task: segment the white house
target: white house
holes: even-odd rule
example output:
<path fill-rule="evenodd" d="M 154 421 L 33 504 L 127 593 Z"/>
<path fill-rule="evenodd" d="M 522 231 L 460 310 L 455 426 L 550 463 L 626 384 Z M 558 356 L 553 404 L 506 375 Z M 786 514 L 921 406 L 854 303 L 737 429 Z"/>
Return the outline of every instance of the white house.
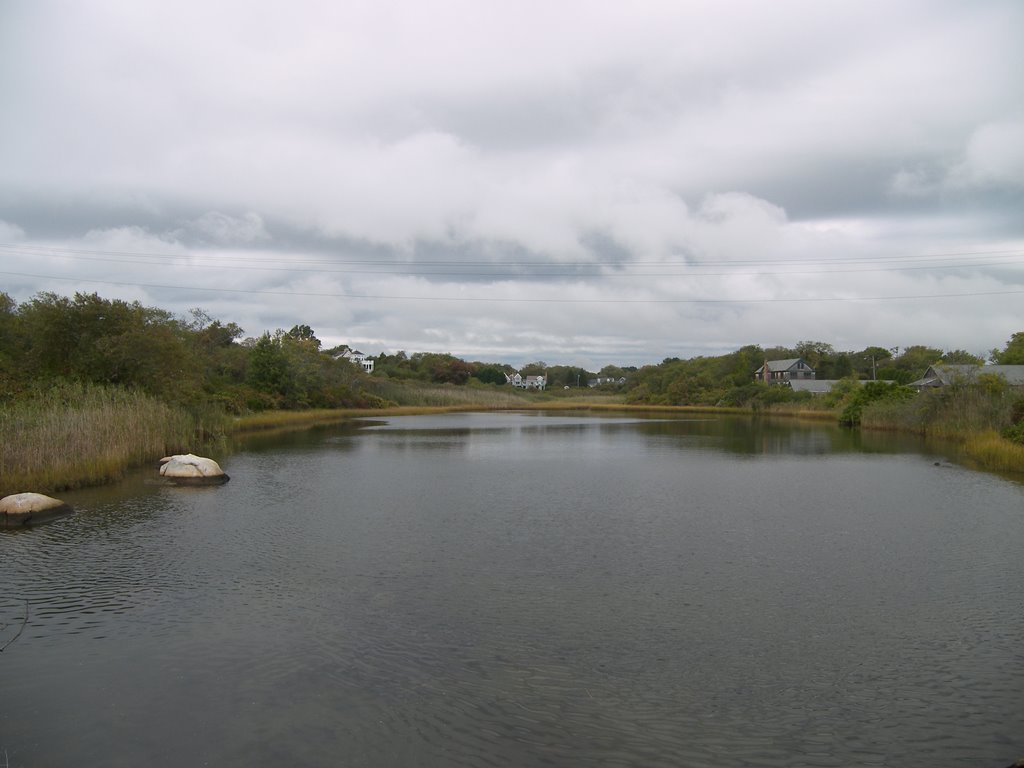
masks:
<path fill-rule="evenodd" d="M 526 389 L 533 389 L 544 390 L 546 383 L 546 378 L 542 375 L 538 376 L 534 375 L 523 377 L 518 371 L 513 374 L 505 374 L 507 383 L 515 387 Z"/>
<path fill-rule="evenodd" d="M 363 353 L 357 350 L 353 350 L 347 347 L 339 353 L 334 355 L 335 359 L 344 359 L 357 364 L 367 373 L 372 373 L 374 369 L 374 359 Z"/>

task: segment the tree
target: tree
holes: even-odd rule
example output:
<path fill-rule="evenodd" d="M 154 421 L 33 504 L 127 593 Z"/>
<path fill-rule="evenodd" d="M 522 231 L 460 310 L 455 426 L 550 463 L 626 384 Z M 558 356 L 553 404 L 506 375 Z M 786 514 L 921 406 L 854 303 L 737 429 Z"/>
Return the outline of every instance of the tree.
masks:
<path fill-rule="evenodd" d="M 943 354 L 942 350 L 919 345 L 912 345 L 904 349 L 902 353 L 892 361 L 892 366 L 910 377 L 905 381 L 911 381 L 921 378 L 929 367 L 942 359 Z"/>
<path fill-rule="evenodd" d="M 990 354 L 990 358 L 995 364 L 1010 365 L 1024 365 L 1024 330 L 1013 334 L 1011 338 L 1006 344 L 1002 351 L 993 348 Z"/>
<path fill-rule="evenodd" d="M 831 362 L 831 370 L 830 375 L 826 378 L 833 379 L 842 379 L 850 376 L 853 372 L 853 367 L 849 354 L 845 353 L 838 353 Z"/>
<path fill-rule="evenodd" d="M 879 381 L 874 381 L 858 385 L 859 389 L 855 392 L 842 412 L 839 419 L 841 424 L 852 426 L 860 423 L 864 408 L 873 403 L 884 401 L 896 403 L 914 399 L 918 393 L 912 388 L 896 383 L 890 383 Z"/>
<path fill-rule="evenodd" d="M 0 398 L 7 396 L 17 388 L 17 383 L 19 367 L 15 362 L 20 356 L 19 351 L 20 341 L 23 336 L 18 330 L 19 318 L 16 313 L 16 302 L 6 293 L 0 291 Z"/>
<path fill-rule="evenodd" d="M 941 361 L 946 364 L 984 365 L 984 358 L 972 354 L 962 349 L 948 351 L 942 356 Z"/>
<path fill-rule="evenodd" d="M 797 357 L 801 358 L 810 365 L 812 369 L 819 369 L 823 360 L 835 356 L 835 351 L 832 345 L 824 342 L 816 341 L 799 341 L 796 347 Z"/>
<path fill-rule="evenodd" d="M 311 327 L 303 324 L 304 325 L 296 325 L 291 328 L 286 335 L 292 340 L 308 342 L 319 349 L 322 343 L 316 337 Z"/>
<path fill-rule="evenodd" d="M 286 357 L 280 343 L 280 339 L 272 336 L 266 331 L 252 345 L 249 359 L 248 382 L 257 392 L 268 398 L 268 404 L 280 406 L 285 397 L 291 392 L 291 378 Z"/>
<path fill-rule="evenodd" d="M 505 373 L 503 369 L 499 366 L 491 364 L 476 364 L 473 372 L 473 376 L 482 383 L 502 385 L 506 383 Z"/>
<path fill-rule="evenodd" d="M 857 372 L 860 378 L 872 380 L 878 378 L 892 378 L 882 376 L 879 372 L 886 367 L 886 362 L 892 358 L 893 354 L 892 350 L 877 346 L 869 346 L 863 350 L 850 354 L 850 360 L 853 370 Z"/>

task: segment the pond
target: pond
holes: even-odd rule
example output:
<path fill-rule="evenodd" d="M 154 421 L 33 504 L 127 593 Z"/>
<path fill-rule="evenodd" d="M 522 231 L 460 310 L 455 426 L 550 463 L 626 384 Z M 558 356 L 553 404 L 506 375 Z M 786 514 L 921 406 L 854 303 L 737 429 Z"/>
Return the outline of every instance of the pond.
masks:
<path fill-rule="evenodd" d="M 344 765 L 349 766 L 1005 766 L 1024 755 L 1024 567 L 1024 485 L 955 466 L 911 441 L 867 436 L 826 425 L 739 419 L 531 413 L 475 413 L 382 418 L 250 441 L 219 459 L 232 481 L 212 488 L 171 487 L 147 468 L 110 487 L 63 494 L 79 513 L 37 529 L 0 532 L 0 762 L 6 766 Z"/>

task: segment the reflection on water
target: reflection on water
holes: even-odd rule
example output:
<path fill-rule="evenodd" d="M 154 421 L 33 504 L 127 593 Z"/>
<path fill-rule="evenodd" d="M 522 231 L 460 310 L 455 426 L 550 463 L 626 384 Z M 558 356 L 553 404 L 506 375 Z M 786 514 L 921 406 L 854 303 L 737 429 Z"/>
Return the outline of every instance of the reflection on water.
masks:
<path fill-rule="evenodd" d="M 221 462 L 233 481 L 217 488 L 172 488 L 141 472 L 121 485 L 66 496 L 80 514 L 37 529 L 0 535 L 0 648 L 24 628 L 0 656 L 0 746 L 12 765 L 609 765 L 694 766 L 1003 765 L 1024 754 L 1022 570 L 1014 566 L 1024 541 L 1023 486 L 953 467 L 940 467 L 907 445 L 826 426 L 711 418 L 689 419 L 503 413 L 404 417 L 251 440 Z"/>

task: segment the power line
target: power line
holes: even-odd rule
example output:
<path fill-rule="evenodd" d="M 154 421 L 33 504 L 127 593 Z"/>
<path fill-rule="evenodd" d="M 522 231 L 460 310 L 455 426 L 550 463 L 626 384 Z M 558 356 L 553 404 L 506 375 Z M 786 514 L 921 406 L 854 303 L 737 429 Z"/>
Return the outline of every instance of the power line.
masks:
<path fill-rule="evenodd" d="M 994 291 L 888 296 L 856 297 L 719 299 L 638 299 L 604 298 L 597 299 L 545 298 L 469 297 L 415 296 L 282 291 L 196 286 L 187 286 L 99 280 L 71 277 L 0 271 L 3 275 L 94 284 L 169 290 L 285 296 L 305 298 L 339 298 L 361 300 L 448 302 L 517 303 L 596 304 L 754 304 L 777 303 L 865 302 L 904 301 L 936 299 L 1024 295 L 1024 290 L 1008 291 Z"/>
<path fill-rule="evenodd" d="M 445 267 L 463 267 L 510 266 L 555 269 L 570 267 L 675 266 L 693 268 L 727 266 L 845 265 L 933 261 L 948 261 L 952 259 L 993 258 L 1023 258 L 1024 252 L 1019 249 L 976 251 L 954 251 L 938 254 L 913 254 L 902 256 L 850 256 L 810 259 L 803 258 L 781 259 L 708 259 L 697 262 L 691 259 L 671 259 L 618 261 L 607 259 L 552 261 L 528 260 L 524 261 L 473 259 L 408 259 L 366 258 L 350 259 L 333 257 L 323 259 L 307 258 L 289 258 L 289 264 L 328 265 L 407 266 L 411 265 Z M 153 258 L 160 261 L 205 258 L 192 253 L 163 253 L 55 247 L 12 243 L 0 243 L 0 248 L 15 252 L 23 251 L 25 255 L 43 255 L 65 258 L 80 256 L 131 257 L 149 259 L 140 263 L 153 263 Z M 226 262 L 241 261 L 248 263 L 281 263 L 281 256 L 266 256 L 219 254 L 215 258 Z"/>
<path fill-rule="evenodd" d="M 207 262 L 223 259 L 228 263 L 189 263 L 190 268 L 321 274 L 384 275 L 439 277 L 476 277 L 507 278 L 516 277 L 629 279 L 634 278 L 754 276 L 770 276 L 896 272 L 932 270 L 940 271 L 1015 266 L 1024 258 L 1024 253 L 1016 251 L 992 251 L 985 261 L 945 264 L 923 264 L 915 262 L 908 265 L 892 266 L 894 262 L 913 258 L 948 259 L 952 256 L 906 257 L 902 259 L 890 259 L 887 266 L 871 266 L 861 269 L 800 269 L 712 272 L 702 271 L 711 266 L 729 264 L 770 264 L 774 262 L 712 262 L 701 264 L 678 262 L 571 262 L 544 264 L 529 262 L 467 262 L 433 261 L 403 262 L 289 260 L 289 266 L 257 266 L 233 263 L 234 258 L 228 256 L 204 257 Z M 165 265 L 168 260 L 195 260 L 195 256 L 181 255 L 130 254 L 124 252 L 40 250 L 24 252 L 10 251 L 13 255 L 38 256 L 85 261 L 98 261 L 118 264 Z M 826 266 L 834 263 L 842 266 L 880 263 L 873 260 L 850 259 L 833 261 L 795 260 L 773 263 Z M 320 264 L 362 266 L 392 266 L 396 269 L 303 269 L 294 264 Z M 546 271 L 535 274 L 527 272 L 500 272 L 497 268 L 519 265 L 543 270 L 566 269 L 574 264 L 579 268 L 575 271 Z M 654 267 L 665 268 L 675 267 L 686 271 L 665 272 L 635 271 Z M 496 268 L 486 271 L 468 271 L 457 266 L 488 266 Z M 438 267 L 442 269 L 399 269 L 410 264 L 421 267 Z M 267 263 L 271 260 L 246 258 L 248 262 Z M 617 272 L 594 272 L 602 269 L 621 269 Z M 0 243 L 0 248 L 12 248 Z M 280 258 L 272 261 L 280 265 Z"/>

